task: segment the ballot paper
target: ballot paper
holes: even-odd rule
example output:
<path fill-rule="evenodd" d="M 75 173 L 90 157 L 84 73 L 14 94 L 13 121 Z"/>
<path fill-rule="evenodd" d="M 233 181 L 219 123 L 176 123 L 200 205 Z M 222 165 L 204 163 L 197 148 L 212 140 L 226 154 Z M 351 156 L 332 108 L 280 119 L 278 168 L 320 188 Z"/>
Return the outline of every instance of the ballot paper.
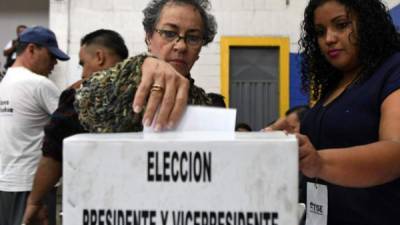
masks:
<path fill-rule="evenodd" d="M 175 128 L 171 129 L 171 131 L 213 131 L 230 132 L 234 132 L 235 128 L 236 118 L 236 109 L 230 109 L 214 107 L 196 106 L 188 106 L 181 119 Z M 153 121 L 152 126 L 148 127 L 144 127 L 144 133 L 154 133 L 155 122 Z"/>

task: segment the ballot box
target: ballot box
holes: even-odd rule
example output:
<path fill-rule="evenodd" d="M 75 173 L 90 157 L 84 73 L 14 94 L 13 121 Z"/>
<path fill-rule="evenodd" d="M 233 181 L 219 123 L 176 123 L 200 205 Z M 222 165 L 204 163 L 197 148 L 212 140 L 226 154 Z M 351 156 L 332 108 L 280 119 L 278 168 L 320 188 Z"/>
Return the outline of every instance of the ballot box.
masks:
<path fill-rule="evenodd" d="M 287 135 L 281 132 L 263 133 L 240 133 L 198 132 L 176 133 L 172 132 L 155 134 L 131 133 L 111 134 L 84 134 L 71 137 L 64 140 L 63 177 L 63 225 L 294 225 L 298 223 L 297 213 L 298 207 L 298 150 L 296 138 L 292 135 Z"/>

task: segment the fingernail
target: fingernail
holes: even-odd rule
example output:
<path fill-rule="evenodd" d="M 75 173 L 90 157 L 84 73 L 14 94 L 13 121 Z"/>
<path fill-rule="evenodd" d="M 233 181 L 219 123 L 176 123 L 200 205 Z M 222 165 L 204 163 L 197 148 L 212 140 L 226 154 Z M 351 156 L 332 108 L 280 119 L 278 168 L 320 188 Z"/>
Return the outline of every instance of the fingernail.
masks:
<path fill-rule="evenodd" d="M 152 124 L 151 123 L 149 119 L 145 119 L 143 123 L 144 126 L 148 127 Z"/>
<path fill-rule="evenodd" d="M 168 129 L 172 129 L 174 127 L 174 123 L 171 121 L 170 121 L 167 126 Z"/>
<path fill-rule="evenodd" d="M 161 130 L 161 125 L 159 124 L 157 124 L 154 129 L 156 132 L 162 131 Z"/>
<path fill-rule="evenodd" d="M 142 108 L 139 106 L 134 106 L 133 109 L 135 113 L 140 113 Z"/>

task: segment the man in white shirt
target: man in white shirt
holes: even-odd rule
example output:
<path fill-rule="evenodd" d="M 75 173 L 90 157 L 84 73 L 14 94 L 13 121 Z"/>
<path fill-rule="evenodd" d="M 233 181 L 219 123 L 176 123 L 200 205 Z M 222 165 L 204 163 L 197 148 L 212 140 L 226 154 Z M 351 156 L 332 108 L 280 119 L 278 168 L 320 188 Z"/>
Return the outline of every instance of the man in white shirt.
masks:
<path fill-rule="evenodd" d="M 20 225 L 23 215 L 27 197 L 32 187 L 33 178 L 41 155 L 41 143 L 43 136 L 43 127 L 49 121 L 50 116 L 57 107 L 60 91 L 47 77 L 51 72 L 58 60 L 69 60 L 68 56 L 58 48 L 57 40 L 53 32 L 46 28 L 38 26 L 27 29 L 21 33 L 16 49 L 17 56 L 14 64 L 8 70 L 0 85 L 0 200 L 0 225 Z"/>
<path fill-rule="evenodd" d="M 4 48 L 3 53 L 3 54 L 6 58 L 6 61 L 4 65 L 4 68 L 7 69 L 13 64 L 16 58 L 16 47 L 18 38 L 23 31 L 28 27 L 24 25 L 18 25 L 16 29 L 17 39 L 10 40 L 6 45 Z"/>

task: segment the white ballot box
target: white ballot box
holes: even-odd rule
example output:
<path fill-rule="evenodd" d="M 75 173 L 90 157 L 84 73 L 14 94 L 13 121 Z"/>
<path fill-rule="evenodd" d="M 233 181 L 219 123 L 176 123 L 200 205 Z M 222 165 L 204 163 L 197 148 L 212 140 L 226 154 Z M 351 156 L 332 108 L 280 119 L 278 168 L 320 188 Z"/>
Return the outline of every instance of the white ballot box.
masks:
<path fill-rule="evenodd" d="M 298 148 L 295 136 L 280 132 L 264 133 L 234 133 L 200 132 L 147 134 L 139 133 L 104 134 L 86 134 L 73 136 L 64 141 L 63 182 L 63 225 L 294 225 L 298 224 L 297 213 L 298 189 Z"/>

